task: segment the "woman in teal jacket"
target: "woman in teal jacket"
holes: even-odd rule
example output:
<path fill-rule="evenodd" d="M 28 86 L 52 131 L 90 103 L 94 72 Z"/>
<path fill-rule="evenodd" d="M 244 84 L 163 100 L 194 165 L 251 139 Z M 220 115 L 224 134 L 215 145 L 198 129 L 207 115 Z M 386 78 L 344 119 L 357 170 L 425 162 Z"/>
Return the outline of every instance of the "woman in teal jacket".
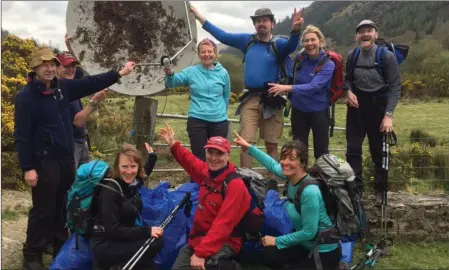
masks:
<path fill-rule="evenodd" d="M 314 257 L 308 258 L 310 251 L 314 249 L 315 243 L 315 238 L 318 232 L 332 227 L 332 222 L 327 214 L 322 194 L 318 186 L 314 185 L 309 185 L 305 187 L 301 196 L 300 206 L 302 215 L 297 211 L 293 203 L 289 202 L 294 198 L 300 182 L 312 178 L 308 173 L 306 161 L 308 157 L 308 149 L 301 141 L 294 141 L 283 146 L 281 151 L 280 164 L 262 151 L 245 141 L 239 134 L 235 133 L 236 138 L 235 143 L 251 156 L 261 163 L 268 171 L 283 179 L 288 180 L 288 189 L 287 196 L 289 200 L 284 205 L 286 212 L 293 222 L 295 231 L 291 233 L 277 237 L 267 236 L 263 237 L 264 253 L 264 258 L 266 265 L 273 269 L 283 269 L 284 264 L 293 264 L 301 269 L 317 269 Z M 318 244 L 318 250 L 323 269 L 336 269 L 340 260 L 341 254 L 337 244 Z"/>
<path fill-rule="evenodd" d="M 201 63 L 189 67 L 176 74 L 169 68 L 163 69 L 166 74 L 165 81 L 166 88 L 172 88 L 182 86 L 189 86 L 191 99 L 188 112 L 187 129 L 193 154 L 205 162 L 205 151 L 203 148 L 210 137 L 219 136 L 227 138 L 228 128 L 228 110 L 230 91 L 230 80 L 228 72 L 221 64 L 216 61 L 218 57 L 217 45 L 211 39 L 203 39 L 198 46 L 198 55 Z"/>

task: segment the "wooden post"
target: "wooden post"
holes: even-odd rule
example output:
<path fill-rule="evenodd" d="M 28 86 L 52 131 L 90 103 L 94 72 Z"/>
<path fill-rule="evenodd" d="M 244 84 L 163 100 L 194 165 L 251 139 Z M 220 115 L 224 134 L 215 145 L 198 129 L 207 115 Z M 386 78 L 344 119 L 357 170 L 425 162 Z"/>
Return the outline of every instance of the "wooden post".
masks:
<path fill-rule="evenodd" d="M 145 141 L 151 145 L 154 142 L 156 121 L 157 115 L 157 111 L 158 101 L 149 97 L 145 96 L 136 96 L 135 99 L 133 121 L 132 127 L 134 131 L 134 143 L 143 155 L 145 161 L 147 157 L 147 152 L 144 145 Z"/>

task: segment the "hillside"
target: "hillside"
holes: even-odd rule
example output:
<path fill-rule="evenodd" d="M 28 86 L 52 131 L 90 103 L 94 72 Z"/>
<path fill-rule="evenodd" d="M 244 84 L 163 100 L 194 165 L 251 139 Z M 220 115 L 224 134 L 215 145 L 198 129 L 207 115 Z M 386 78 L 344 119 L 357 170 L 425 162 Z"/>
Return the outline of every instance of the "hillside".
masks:
<path fill-rule="evenodd" d="M 449 47 L 449 5 L 449 1 L 433 2 L 408 2 L 396 1 L 386 2 L 368 1 L 364 2 L 336 1 L 316 1 L 306 8 L 304 12 L 305 26 L 312 24 L 319 27 L 327 38 L 328 43 L 330 47 L 345 50 L 354 44 L 354 35 L 355 27 L 362 19 L 370 19 L 377 23 L 379 27 L 380 35 L 394 42 L 403 42 L 407 43 L 420 40 L 429 36 L 441 42 L 447 50 Z M 278 22 L 273 30 L 274 34 L 288 35 L 291 29 L 292 19 L 288 17 L 283 20 Z M 233 48 L 227 48 L 220 51 L 223 54 L 233 54 L 241 57 L 241 52 Z"/>

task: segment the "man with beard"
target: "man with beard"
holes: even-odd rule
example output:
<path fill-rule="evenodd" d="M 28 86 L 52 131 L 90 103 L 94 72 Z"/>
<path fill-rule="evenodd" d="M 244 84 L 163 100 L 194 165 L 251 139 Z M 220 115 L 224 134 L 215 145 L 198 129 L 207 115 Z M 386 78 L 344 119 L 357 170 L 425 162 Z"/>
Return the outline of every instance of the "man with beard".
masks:
<path fill-rule="evenodd" d="M 346 157 L 348 162 L 352 167 L 356 175 L 356 182 L 360 194 L 363 190 L 362 171 L 362 146 L 365 136 L 368 135 L 371 156 L 375 171 L 375 181 L 376 203 L 380 204 L 382 200 L 382 192 L 389 188 L 382 167 L 382 133 L 389 133 L 393 131 L 392 119 L 394 110 L 399 100 L 401 87 L 400 75 L 396 56 L 387 49 L 382 60 L 384 72 L 379 72 L 377 68 L 376 55 L 378 48 L 375 42 L 378 37 L 378 30 L 376 24 L 370 20 L 362 20 L 356 28 L 356 40 L 360 48 L 360 53 L 356 59 L 352 59 L 354 49 L 349 52 L 346 68 L 347 72 L 345 80 L 347 87 L 347 115 L 346 130 L 347 150 Z"/>
<path fill-rule="evenodd" d="M 30 67 L 34 71 L 29 73 L 27 83 L 18 93 L 15 100 L 15 116 L 14 139 L 20 167 L 24 175 L 25 182 L 32 187 L 32 207 L 29 212 L 26 243 L 23 248 L 24 259 L 23 264 L 23 269 L 45 269 L 42 258 L 43 253 L 49 244 L 53 243 L 53 256 L 55 257 L 68 235 L 68 231 L 65 227 L 65 210 L 64 199 L 67 192 L 74 181 L 75 176 L 72 121 L 69 110 L 69 102 L 97 92 L 115 83 L 122 77 L 132 72 L 135 66 L 135 62 L 128 62 L 119 72 L 111 71 L 77 80 L 56 79 L 55 75 L 59 60 L 48 47 L 39 47 L 32 53 Z"/>
<path fill-rule="evenodd" d="M 282 134 L 284 121 L 283 116 L 283 106 L 269 107 L 265 101 L 269 100 L 267 83 L 279 83 L 280 79 L 279 77 L 280 71 L 277 59 L 285 59 L 291 53 L 295 51 L 298 46 L 301 28 L 304 21 L 302 17 L 303 9 L 298 13 L 294 9 L 292 29 L 289 39 L 273 37 L 272 30 L 275 24 L 275 20 L 271 10 L 267 8 L 263 8 L 256 10 L 255 15 L 251 17 L 257 34 L 233 33 L 228 33 L 215 26 L 198 12 L 196 8 L 191 5 L 191 10 L 198 21 L 202 24 L 204 29 L 222 43 L 236 48 L 244 52 L 244 81 L 247 92 L 241 100 L 240 106 L 237 110 L 237 114 L 241 114 L 241 129 L 240 134 L 248 142 L 255 143 L 257 130 L 259 128 L 259 137 L 265 141 L 267 152 L 270 156 L 277 160 L 278 156 L 277 143 Z M 252 158 L 242 151 L 240 155 L 240 167 L 252 168 Z M 278 52 L 277 57 L 270 48 L 271 42 L 275 42 L 275 47 Z M 249 42 L 253 42 L 250 47 L 248 47 Z"/>
<path fill-rule="evenodd" d="M 86 107 L 84 109 L 80 99 L 70 102 L 69 107 L 71 114 L 73 127 L 74 147 L 74 156 L 75 168 L 77 168 L 81 165 L 90 161 L 88 147 L 86 139 L 86 122 L 91 114 L 97 109 L 100 102 L 105 99 L 107 90 L 102 90 L 102 91 L 95 93 L 90 100 Z M 56 55 L 61 65 L 57 68 L 59 79 L 80 79 L 83 75 L 84 71 L 78 67 L 79 61 L 68 51 Z M 66 36 L 66 44 L 69 37 Z"/>

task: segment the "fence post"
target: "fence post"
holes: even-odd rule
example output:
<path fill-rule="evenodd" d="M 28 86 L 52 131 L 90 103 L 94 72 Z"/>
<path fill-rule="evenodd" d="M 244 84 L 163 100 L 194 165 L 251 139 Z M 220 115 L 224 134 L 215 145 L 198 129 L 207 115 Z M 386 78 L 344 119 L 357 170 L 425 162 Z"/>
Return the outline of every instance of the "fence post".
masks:
<path fill-rule="evenodd" d="M 134 131 L 134 143 L 138 149 L 142 152 L 145 161 L 147 157 L 147 152 L 144 146 L 144 142 L 148 142 L 150 145 L 154 142 L 154 138 L 156 122 L 158 101 L 149 97 L 145 96 L 136 96 L 134 106 L 133 121 L 132 128 Z"/>

